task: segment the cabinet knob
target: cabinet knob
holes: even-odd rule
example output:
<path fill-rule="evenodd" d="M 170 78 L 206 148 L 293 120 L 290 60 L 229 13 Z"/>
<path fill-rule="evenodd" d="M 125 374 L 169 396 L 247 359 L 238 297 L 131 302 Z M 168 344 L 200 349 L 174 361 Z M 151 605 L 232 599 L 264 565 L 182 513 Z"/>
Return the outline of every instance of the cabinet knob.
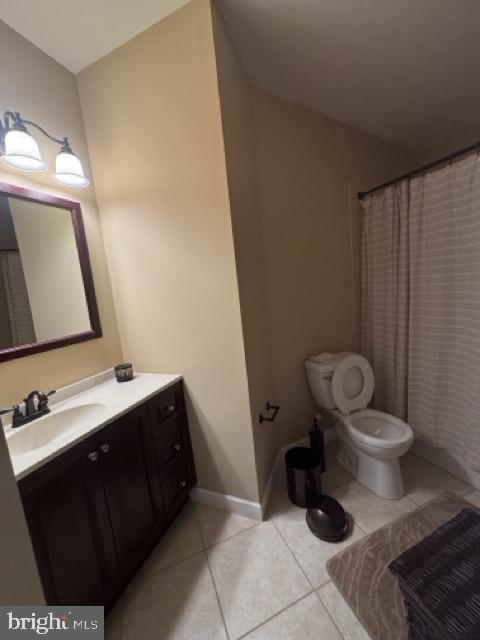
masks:
<path fill-rule="evenodd" d="M 185 488 L 187 486 L 187 482 L 184 480 L 183 480 L 179 482 L 179 485 L 183 488 Z"/>
<path fill-rule="evenodd" d="M 181 444 L 177 443 L 178 444 L 174 444 L 173 447 L 174 450 L 179 451 L 181 450 L 182 446 Z"/>
<path fill-rule="evenodd" d="M 110 448 L 110 446 L 107 442 L 106 444 L 102 444 L 100 447 L 101 451 L 105 454 L 109 452 Z"/>
<path fill-rule="evenodd" d="M 169 405 L 167 407 L 168 412 L 173 413 L 175 410 L 175 405 L 173 404 Z"/>
<path fill-rule="evenodd" d="M 98 452 L 95 451 L 88 454 L 88 456 L 89 460 L 93 462 L 97 461 L 97 460 L 99 456 Z"/>

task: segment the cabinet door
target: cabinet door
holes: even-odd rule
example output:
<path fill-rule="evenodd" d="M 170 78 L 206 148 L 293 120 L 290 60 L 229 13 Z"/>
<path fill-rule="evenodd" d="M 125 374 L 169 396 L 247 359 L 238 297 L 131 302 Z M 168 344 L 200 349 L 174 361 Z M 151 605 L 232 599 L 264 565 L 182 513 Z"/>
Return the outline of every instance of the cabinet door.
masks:
<path fill-rule="evenodd" d="M 108 509 L 121 571 L 124 576 L 130 575 L 153 547 L 164 524 L 164 516 L 160 510 L 151 474 L 156 467 L 152 461 L 153 447 L 150 441 L 150 426 L 145 408 L 140 408 L 131 412 L 106 429 L 98 441 L 101 460 L 100 466 Z"/>
<path fill-rule="evenodd" d="M 110 605 L 114 596 L 114 586 L 118 573 L 118 567 L 113 545 L 97 460 L 89 458 L 89 449 L 81 447 L 76 456 L 58 466 L 59 462 L 50 463 L 56 468 L 53 475 L 23 496 L 26 516 L 47 602 L 51 605 Z"/>

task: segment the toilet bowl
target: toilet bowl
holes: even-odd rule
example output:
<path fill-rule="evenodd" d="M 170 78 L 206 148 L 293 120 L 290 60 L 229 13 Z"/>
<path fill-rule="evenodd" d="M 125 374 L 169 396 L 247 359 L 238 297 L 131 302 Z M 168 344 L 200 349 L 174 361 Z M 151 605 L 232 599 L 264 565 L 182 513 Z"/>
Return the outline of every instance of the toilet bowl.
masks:
<path fill-rule="evenodd" d="M 383 412 L 366 408 L 373 395 L 374 385 L 374 378 L 371 366 L 363 356 L 349 352 L 343 352 L 335 354 L 326 353 L 310 357 L 305 363 L 309 385 L 317 405 L 326 409 L 336 418 L 336 429 L 340 440 L 339 463 L 349 471 L 359 482 L 378 495 L 388 499 L 399 499 L 404 496 L 404 491 L 399 458 L 407 452 L 413 442 L 414 436 L 411 427 L 401 419 Z"/>

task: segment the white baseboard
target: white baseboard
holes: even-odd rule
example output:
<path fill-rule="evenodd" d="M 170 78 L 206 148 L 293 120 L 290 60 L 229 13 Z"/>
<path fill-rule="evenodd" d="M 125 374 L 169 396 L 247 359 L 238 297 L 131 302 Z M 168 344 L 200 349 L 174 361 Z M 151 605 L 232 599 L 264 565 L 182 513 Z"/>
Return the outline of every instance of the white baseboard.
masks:
<path fill-rule="evenodd" d="M 233 496 L 195 487 L 190 494 L 190 499 L 194 502 L 229 512 L 261 521 L 263 517 L 262 505 L 258 502 L 255 502 Z"/>
<path fill-rule="evenodd" d="M 208 490 L 196 487 L 191 490 L 190 498 L 193 502 L 257 520 L 261 521 L 265 519 L 271 494 L 277 475 L 283 467 L 283 461 L 286 451 L 293 447 L 302 446 L 309 446 L 309 438 L 305 438 L 281 447 L 277 454 L 273 465 L 260 502 L 251 501 L 237 497 Z M 336 433 L 334 429 L 331 429 L 324 434 L 326 443 L 330 442 L 336 439 Z"/>

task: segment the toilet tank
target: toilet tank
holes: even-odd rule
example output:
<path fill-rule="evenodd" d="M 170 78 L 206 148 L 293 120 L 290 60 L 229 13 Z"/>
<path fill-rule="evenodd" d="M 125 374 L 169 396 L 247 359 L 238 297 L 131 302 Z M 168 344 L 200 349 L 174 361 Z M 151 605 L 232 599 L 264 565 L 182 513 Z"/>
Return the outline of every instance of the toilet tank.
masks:
<path fill-rule="evenodd" d="M 335 369 L 345 356 L 346 352 L 332 354 L 330 353 L 324 353 L 309 357 L 305 362 L 306 373 L 311 392 L 318 407 L 329 409 L 335 409 L 336 405 L 331 392 L 331 378 Z"/>

